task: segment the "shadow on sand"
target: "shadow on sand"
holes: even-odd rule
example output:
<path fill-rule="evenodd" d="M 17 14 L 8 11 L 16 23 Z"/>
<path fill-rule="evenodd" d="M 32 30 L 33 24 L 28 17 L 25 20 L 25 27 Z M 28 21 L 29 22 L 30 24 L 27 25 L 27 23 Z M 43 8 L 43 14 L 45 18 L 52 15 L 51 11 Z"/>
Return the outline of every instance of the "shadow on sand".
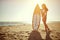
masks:
<path fill-rule="evenodd" d="M 47 33 L 46 31 L 46 40 L 52 40 L 51 36 L 50 38 L 50 33 L 52 33 L 48 31 Z"/>
<path fill-rule="evenodd" d="M 29 40 L 42 40 L 42 38 L 39 32 L 37 31 L 32 31 L 28 39 Z"/>
<path fill-rule="evenodd" d="M 46 37 L 47 38 L 43 39 L 42 38 L 40 34 L 40 32 L 36 31 L 32 31 L 28 39 L 28 40 L 52 40 L 50 36 L 50 32 L 48 32 L 50 31 L 46 32 Z M 44 36 L 43 35 L 43 37 L 44 37 Z"/>

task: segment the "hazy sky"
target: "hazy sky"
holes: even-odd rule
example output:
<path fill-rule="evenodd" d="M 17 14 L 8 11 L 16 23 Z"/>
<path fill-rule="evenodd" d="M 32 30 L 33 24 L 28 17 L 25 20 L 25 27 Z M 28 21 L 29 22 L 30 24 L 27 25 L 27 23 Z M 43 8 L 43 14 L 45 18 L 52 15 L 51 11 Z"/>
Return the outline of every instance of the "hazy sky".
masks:
<path fill-rule="evenodd" d="M 34 10 L 35 7 L 38 2 L 39 5 L 41 9 L 42 2 L 43 3 L 45 3 L 48 9 L 48 11 L 47 16 L 48 14 L 47 19 L 48 23 L 50 21 L 60 21 L 60 0 L 0 0 L 0 21 L 19 21 L 29 23 L 33 22 L 32 21 L 32 17 Z"/>

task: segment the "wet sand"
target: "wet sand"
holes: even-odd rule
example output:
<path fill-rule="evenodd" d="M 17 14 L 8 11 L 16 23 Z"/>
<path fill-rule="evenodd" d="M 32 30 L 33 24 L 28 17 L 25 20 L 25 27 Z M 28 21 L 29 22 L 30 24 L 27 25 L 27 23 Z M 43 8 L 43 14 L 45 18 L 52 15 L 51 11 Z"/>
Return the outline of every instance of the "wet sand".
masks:
<path fill-rule="evenodd" d="M 42 23 L 38 31 L 33 31 L 32 28 L 31 24 L 25 24 L 12 26 L 8 25 L 10 26 L 0 26 L 0 40 L 60 40 L 60 22 L 55 22 L 51 23 L 48 23 L 48 26 L 51 30 L 51 32 L 47 32 L 47 34 L 44 28 L 44 25 Z"/>

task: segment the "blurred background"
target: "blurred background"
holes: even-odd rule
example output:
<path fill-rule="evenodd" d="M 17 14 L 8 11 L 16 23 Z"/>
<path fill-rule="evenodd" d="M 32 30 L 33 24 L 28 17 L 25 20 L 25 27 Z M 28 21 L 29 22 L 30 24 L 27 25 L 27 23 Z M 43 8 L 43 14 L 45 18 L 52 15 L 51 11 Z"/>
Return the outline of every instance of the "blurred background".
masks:
<path fill-rule="evenodd" d="M 0 22 L 22 22 L 31 24 L 32 22 L 32 17 L 34 10 L 35 7 L 38 2 L 39 5 L 41 9 L 41 5 L 44 3 L 45 3 L 48 9 L 47 18 L 47 22 L 54 21 L 60 21 L 60 0 L 0 0 Z M 41 22 L 42 24 L 42 21 Z"/>

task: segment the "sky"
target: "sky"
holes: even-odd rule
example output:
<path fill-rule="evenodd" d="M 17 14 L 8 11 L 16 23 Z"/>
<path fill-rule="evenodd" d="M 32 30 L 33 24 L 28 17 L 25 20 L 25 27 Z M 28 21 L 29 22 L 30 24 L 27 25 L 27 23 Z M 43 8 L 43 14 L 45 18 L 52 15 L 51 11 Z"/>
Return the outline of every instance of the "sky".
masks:
<path fill-rule="evenodd" d="M 4 21 L 13 22 L 21 22 L 30 23 L 31 25 L 32 21 L 32 18 L 35 6 L 36 6 L 38 3 L 41 9 L 41 5 L 44 3 L 45 3 L 48 9 L 47 16 L 47 22 L 52 21 L 60 21 L 60 0 L 0 0 L 0 22 L 6 22 Z M 42 21 L 41 20 L 41 22 L 42 22 Z"/>

